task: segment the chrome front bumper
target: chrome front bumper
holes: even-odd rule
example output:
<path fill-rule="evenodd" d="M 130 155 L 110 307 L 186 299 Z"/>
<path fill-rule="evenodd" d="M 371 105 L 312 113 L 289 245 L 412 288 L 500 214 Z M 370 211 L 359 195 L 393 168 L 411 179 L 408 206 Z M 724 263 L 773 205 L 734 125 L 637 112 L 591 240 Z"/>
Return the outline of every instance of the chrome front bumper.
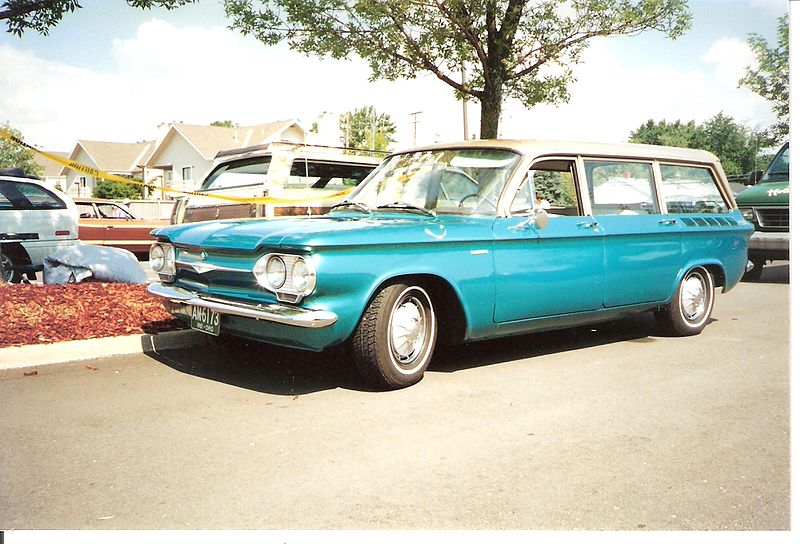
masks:
<path fill-rule="evenodd" d="M 335 313 L 323 310 L 312 310 L 279 304 L 250 304 L 202 295 L 177 287 L 166 286 L 160 283 L 151 283 L 147 288 L 148 293 L 177 305 L 203 307 L 224 314 L 255 319 L 304 328 L 323 328 L 334 324 L 338 317 Z"/>

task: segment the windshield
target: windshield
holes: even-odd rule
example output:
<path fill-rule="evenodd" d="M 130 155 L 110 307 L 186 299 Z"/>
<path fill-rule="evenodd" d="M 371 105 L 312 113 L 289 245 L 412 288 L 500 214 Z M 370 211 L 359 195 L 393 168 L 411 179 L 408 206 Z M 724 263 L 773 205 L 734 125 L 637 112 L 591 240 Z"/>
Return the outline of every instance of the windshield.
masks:
<path fill-rule="evenodd" d="M 788 144 L 786 144 L 778 153 L 771 163 L 761 180 L 761 182 L 768 182 L 789 181 L 789 173 L 790 153 Z"/>
<path fill-rule="evenodd" d="M 493 149 L 444 149 L 422 151 L 392 156 L 363 184 L 352 194 L 349 200 L 371 210 L 425 210 L 439 214 L 476 215 L 494 215 L 499 194 L 521 158 L 513 151 Z"/>

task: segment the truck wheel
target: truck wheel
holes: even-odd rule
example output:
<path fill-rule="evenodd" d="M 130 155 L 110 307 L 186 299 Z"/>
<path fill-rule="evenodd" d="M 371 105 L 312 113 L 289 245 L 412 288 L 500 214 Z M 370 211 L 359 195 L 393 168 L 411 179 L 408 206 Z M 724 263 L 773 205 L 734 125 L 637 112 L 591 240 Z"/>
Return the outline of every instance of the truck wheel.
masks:
<path fill-rule="evenodd" d="M 753 260 L 754 267 L 750 272 L 746 272 L 743 276 L 743 281 L 754 282 L 759 280 L 762 274 L 765 264 L 765 260 Z"/>
<path fill-rule="evenodd" d="M 360 320 L 352 340 L 353 353 L 358 370 L 369 382 L 383 388 L 395 389 L 412 385 L 421 379 L 432 357 L 437 333 L 437 323 L 432 301 L 422 286 L 397 283 L 389 286 L 380 291 L 367 308 Z"/>
<path fill-rule="evenodd" d="M 18 271 L 11 268 L 15 266 L 15 262 L 10 255 L 3 251 L 2 254 L 2 258 L 0 261 L 0 273 L 2 273 L 4 280 L 8 283 L 18 283 L 22 281 L 23 275 Z"/>
<path fill-rule="evenodd" d="M 664 308 L 656 311 L 656 318 L 667 333 L 678 336 L 686 336 L 699 334 L 709 321 L 715 298 L 714 281 L 710 273 L 705 267 L 699 266 L 688 271 L 683 278 L 668 305 Z"/>

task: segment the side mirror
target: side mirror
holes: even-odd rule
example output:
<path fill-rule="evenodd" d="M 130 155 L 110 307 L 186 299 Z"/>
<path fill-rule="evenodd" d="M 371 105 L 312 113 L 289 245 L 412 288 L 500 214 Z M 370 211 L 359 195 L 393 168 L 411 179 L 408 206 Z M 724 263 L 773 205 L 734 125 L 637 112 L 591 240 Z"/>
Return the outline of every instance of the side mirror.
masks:
<path fill-rule="evenodd" d="M 755 185 L 761 179 L 763 175 L 763 171 L 761 170 L 758 170 L 751 172 L 746 182 L 744 182 L 744 185 Z"/>
<path fill-rule="evenodd" d="M 543 229 L 547 227 L 549 219 L 548 213 L 544 209 L 538 208 L 533 211 L 533 222 L 537 229 Z"/>

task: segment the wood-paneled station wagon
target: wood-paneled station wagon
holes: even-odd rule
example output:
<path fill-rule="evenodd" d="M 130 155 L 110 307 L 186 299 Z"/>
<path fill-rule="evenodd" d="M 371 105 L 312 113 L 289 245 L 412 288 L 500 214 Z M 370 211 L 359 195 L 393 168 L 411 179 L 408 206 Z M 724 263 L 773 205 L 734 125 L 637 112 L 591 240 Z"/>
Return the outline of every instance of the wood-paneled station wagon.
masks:
<path fill-rule="evenodd" d="M 164 227 L 153 232 L 159 241 L 151 248 L 151 265 L 162 281 L 149 285 L 149 292 L 162 299 L 167 309 L 198 329 L 217 336 L 220 332 L 307 350 L 320 350 L 343 343 L 350 344 L 354 361 L 367 380 L 387 389 L 407 386 L 421 380 L 438 341 L 461 342 L 573 326 L 610 319 L 636 312 L 652 311 L 670 335 L 699 334 L 709 321 L 717 288 L 728 292 L 741 278 L 746 269 L 748 240 L 754 227 L 740 215 L 718 159 L 709 152 L 653 146 L 498 140 L 476 141 L 420 148 L 390 155 L 353 193 L 324 216 L 222 221 Z"/>

